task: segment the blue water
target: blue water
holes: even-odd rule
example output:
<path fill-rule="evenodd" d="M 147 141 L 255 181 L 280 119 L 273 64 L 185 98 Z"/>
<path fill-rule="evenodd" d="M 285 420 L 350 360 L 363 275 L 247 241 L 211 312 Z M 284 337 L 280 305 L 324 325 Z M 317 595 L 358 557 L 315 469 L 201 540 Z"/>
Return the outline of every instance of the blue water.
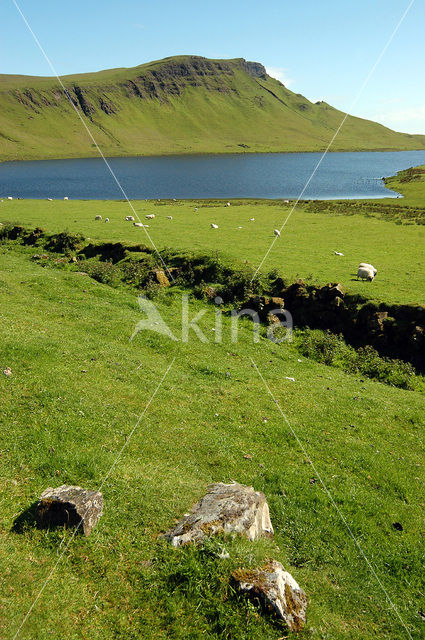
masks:
<path fill-rule="evenodd" d="M 114 158 L 108 161 L 128 197 L 134 199 L 169 198 L 297 198 L 301 192 L 321 157 L 321 153 L 274 153 L 270 154 L 247 154 Z M 44 198 L 101 199 L 120 199 L 124 197 L 102 158 L 30 161 L 0 163 L 0 197 Z M 395 174 L 399 170 L 425 163 L 425 151 L 408 151 L 404 152 L 337 152 L 327 154 L 305 191 L 302 199 L 340 199 L 397 197 L 397 194 L 385 188 L 381 178 Z"/>

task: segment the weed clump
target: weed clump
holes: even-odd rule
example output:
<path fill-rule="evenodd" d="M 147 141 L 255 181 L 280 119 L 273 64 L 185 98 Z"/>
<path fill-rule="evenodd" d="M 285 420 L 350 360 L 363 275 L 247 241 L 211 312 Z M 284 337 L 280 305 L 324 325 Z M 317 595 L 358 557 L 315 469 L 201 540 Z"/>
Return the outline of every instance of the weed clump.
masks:
<path fill-rule="evenodd" d="M 415 370 L 411 364 L 398 359 L 392 359 L 380 356 L 378 352 L 370 345 L 356 349 L 346 343 L 342 335 L 337 335 L 326 331 L 306 329 L 300 334 L 299 343 L 299 350 L 304 356 L 326 365 L 341 368 L 347 373 L 360 374 L 392 386 L 410 390 L 414 388 Z"/>

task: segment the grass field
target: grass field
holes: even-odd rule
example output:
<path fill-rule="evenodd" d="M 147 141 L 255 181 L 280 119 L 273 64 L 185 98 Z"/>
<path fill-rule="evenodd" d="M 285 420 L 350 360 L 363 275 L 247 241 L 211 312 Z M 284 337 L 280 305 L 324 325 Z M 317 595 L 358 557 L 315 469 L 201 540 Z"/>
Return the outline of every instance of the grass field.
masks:
<path fill-rule="evenodd" d="M 213 60 L 190 56 L 177 56 L 127 69 L 115 69 L 63 77 L 64 86 L 82 118 L 106 156 L 283 151 L 323 151 L 344 117 L 343 113 L 324 102 L 312 103 L 303 96 L 292 92 L 275 79 L 252 71 L 243 59 Z M 0 160 L 87 157 L 98 156 L 98 151 L 79 121 L 72 106 L 55 78 L 0 75 Z M 373 122 L 349 116 L 331 150 L 400 150 L 425 148 L 425 136 L 399 133 Z"/>
<path fill-rule="evenodd" d="M 304 358 L 298 342 L 274 344 L 264 337 L 254 345 L 251 324 L 242 320 L 238 343 L 230 343 L 230 318 L 223 316 L 223 343 L 214 342 L 215 309 L 203 301 L 190 299 L 190 318 L 205 310 L 199 324 L 210 341 L 201 343 L 192 331 L 186 344 L 147 330 L 128 340 L 141 316 L 134 289 L 107 286 L 74 271 L 44 267 L 30 259 L 34 248 L 7 241 L 0 244 L 0 315 L 1 319 L 0 382 L 0 638 L 12 640 L 59 557 L 60 562 L 17 637 L 23 640 L 46 640 L 59 637 L 72 640 L 173 639 L 276 640 L 286 636 L 286 631 L 233 591 L 229 580 L 232 569 L 257 565 L 272 557 L 282 562 L 309 595 L 308 623 L 298 637 L 355 640 L 424 638 L 425 612 L 424 582 L 425 530 L 423 521 L 425 469 L 423 378 L 413 391 L 402 390 Z M 277 268 L 288 280 L 298 275 L 319 282 L 340 281 L 350 290 L 391 302 L 423 303 L 424 227 L 407 219 L 404 208 L 390 216 L 363 202 L 354 210 L 341 202 L 341 212 L 314 211 L 314 203 L 297 207 L 263 268 Z M 138 214 L 156 213 L 149 230 L 158 246 L 219 253 L 224 259 L 258 265 L 288 207 L 274 202 L 172 203 L 134 202 Z M 203 495 L 208 483 L 233 480 L 252 485 L 268 497 L 275 538 L 253 544 L 242 539 L 211 540 L 195 548 L 172 549 L 160 536 Z M 45 227 L 49 232 L 71 230 L 99 240 L 146 242 L 143 231 L 124 221 L 131 212 L 124 202 L 14 201 L 0 202 L 0 220 Z M 37 530 L 26 512 L 46 487 L 73 483 L 93 490 L 100 486 L 169 366 L 173 365 L 104 486 L 105 513 L 90 537 L 72 536 L 69 530 Z M 176 336 L 180 336 L 181 292 L 177 286 L 157 292 L 154 302 Z M 355 282 L 353 275 L 359 260 L 372 261 L 380 270 L 373 284 Z M 421 208 L 422 174 L 417 174 L 402 205 Z M 252 363 L 253 359 L 303 446 L 304 452 L 265 388 Z M 320 474 L 350 530 L 342 521 L 319 480 Z M 368 566 L 350 534 L 357 539 L 376 576 Z M 96 214 L 110 217 L 110 224 L 93 221 Z M 10 378 L 1 373 L 7 366 L 13 370 Z M 224 546 L 231 557 L 219 558 Z"/>
<path fill-rule="evenodd" d="M 0 377 L 2 404 L 0 439 L 1 461 L 1 638 L 12 638 L 71 534 L 66 531 L 39 531 L 28 525 L 13 532 L 13 523 L 46 487 L 67 483 L 94 488 L 99 486 L 171 361 L 177 360 L 104 488 L 105 514 L 90 538 L 75 537 L 20 634 L 21 638 L 42 640 L 58 636 L 70 638 L 279 638 L 284 632 L 233 593 L 228 580 L 232 568 L 252 565 L 269 557 L 280 559 L 309 594 L 308 626 L 300 638 L 405 638 L 406 633 L 321 487 L 314 472 L 251 364 L 252 356 L 292 424 L 413 637 L 422 638 L 424 537 L 422 524 L 424 471 L 423 398 L 420 393 L 399 390 L 302 359 L 293 345 L 275 345 L 265 340 L 254 346 L 250 326 L 245 324 L 238 344 L 229 344 L 229 325 L 224 319 L 224 344 L 201 344 L 194 335 L 186 345 L 149 332 L 140 333 L 132 343 L 128 340 L 140 316 L 134 294 L 102 285 L 75 273 L 45 269 L 29 261 L 27 256 L 5 246 L 1 251 L 0 303 L 3 328 L 1 366 L 11 366 L 13 377 Z M 195 549 L 174 550 L 157 537 L 200 497 L 209 482 L 234 479 L 267 493 L 276 539 L 255 545 L 239 540 L 224 542 L 231 559 L 219 560 L 220 542 Z M 165 292 L 155 302 L 175 334 L 179 333 L 180 303 L 178 293 Z M 210 310 L 200 324 L 210 338 L 214 314 Z M 200 302 L 191 304 L 191 316 L 204 307 Z M 402 523 L 402 532 L 392 524 Z"/>
<path fill-rule="evenodd" d="M 424 304 L 423 267 L 425 256 L 425 225 L 407 224 L 381 218 L 376 212 L 376 201 L 372 214 L 368 215 L 367 204 L 362 203 L 358 210 L 352 210 L 352 205 L 342 202 L 332 205 L 332 211 L 314 211 L 314 205 L 299 205 L 292 215 L 281 236 L 274 245 L 262 267 L 265 272 L 275 268 L 288 282 L 300 277 L 313 283 L 339 282 L 350 291 L 375 299 L 402 304 Z M 149 224 L 149 234 L 158 250 L 166 247 L 213 253 L 239 261 L 246 261 L 256 269 L 273 242 L 273 229 L 280 228 L 291 209 L 291 205 L 262 201 L 254 203 L 247 201 L 236 201 L 228 208 L 225 203 L 185 201 L 161 203 L 135 201 L 133 205 L 141 220 Z M 52 232 L 67 230 L 81 233 L 94 240 L 120 241 L 151 244 L 144 230 L 125 222 L 125 216 L 132 213 L 127 203 L 114 201 L 37 201 L 24 200 L 0 202 L 0 221 L 7 220 L 33 226 L 41 226 Z M 357 266 L 361 262 L 373 263 L 379 271 L 374 283 L 356 281 Z M 109 224 L 93 220 L 99 214 L 110 219 Z M 155 213 L 155 219 L 148 221 L 143 216 Z M 219 229 L 210 229 L 211 222 L 218 224 Z M 335 255 L 335 251 L 343 252 L 343 257 Z"/>

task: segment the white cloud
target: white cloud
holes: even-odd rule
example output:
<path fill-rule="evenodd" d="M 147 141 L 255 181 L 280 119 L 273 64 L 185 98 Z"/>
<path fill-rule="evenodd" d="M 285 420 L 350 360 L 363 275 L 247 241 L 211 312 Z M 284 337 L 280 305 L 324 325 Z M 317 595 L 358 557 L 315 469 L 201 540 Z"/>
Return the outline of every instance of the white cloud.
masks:
<path fill-rule="evenodd" d="M 279 67 L 267 67 L 266 70 L 268 75 L 278 80 L 287 87 L 293 84 L 294 80 L 287 75 L 287 69 Z"/>
<path fill-rule="evenodd" d="M 370 118 L 393 129 L 409 133 L 425 133 L 425 106 L 415 107 L 402 108 L 395 110 L 390 110 L 376 113 Z"/>

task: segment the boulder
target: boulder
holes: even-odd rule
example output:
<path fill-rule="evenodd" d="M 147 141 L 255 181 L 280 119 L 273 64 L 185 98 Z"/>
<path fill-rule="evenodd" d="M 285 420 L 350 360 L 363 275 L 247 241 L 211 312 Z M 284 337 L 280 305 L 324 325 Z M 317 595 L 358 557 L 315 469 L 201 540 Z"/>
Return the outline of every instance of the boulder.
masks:
<path fill-rule="evenodd" d="M 72 527 L 79 526 L 85 535 L 89 535 L 92 529 L 97 523 L 102 515 L 103 503 L 103 495 L 98 491 L 90 491 L 77 486 L 62 485 L 56 488 L 49 487 L 42 493 L 36 506 L 36 518 L 37 522 L 40 527 L 52 527 L 61 526 Z"/>
<path fill-rule="evenodd" d="M 251 570 L 239 569 L 233 572 L 232 577 L 234 583 L 238 589 L 252 597 L 257 598 L 279 619 L 283 621 L 291 631 L 301 631 L 305 625 L 306 617 L 307 598 L 305 593 L 290 574 L 284 568 L 280 562 L 272 561 L 263 567 Z"/>
<path fill-rule="evenodd" d="M 154 274 L 157 282 L 161 287 L 169 287 L 170 283 L 164 271 L 162 270 L 155 270 Z"/>
<path fill-rule="evenodd" d="M 252 541 L 264 536 L 273 536 L 273 529 L 270 519 L 268 505 L 264 494 L 250 487 L 236 483 L 228 484 L 218 483 L 210 486 L 206 495 L 195 505 L 190 513 L 184 516 L 176 526 L 164 535 L 176 547 L 185 544 L 202 540 L 206 536 L 222 533 L 227 534 L 236 533 L 246 536 Z"/>

